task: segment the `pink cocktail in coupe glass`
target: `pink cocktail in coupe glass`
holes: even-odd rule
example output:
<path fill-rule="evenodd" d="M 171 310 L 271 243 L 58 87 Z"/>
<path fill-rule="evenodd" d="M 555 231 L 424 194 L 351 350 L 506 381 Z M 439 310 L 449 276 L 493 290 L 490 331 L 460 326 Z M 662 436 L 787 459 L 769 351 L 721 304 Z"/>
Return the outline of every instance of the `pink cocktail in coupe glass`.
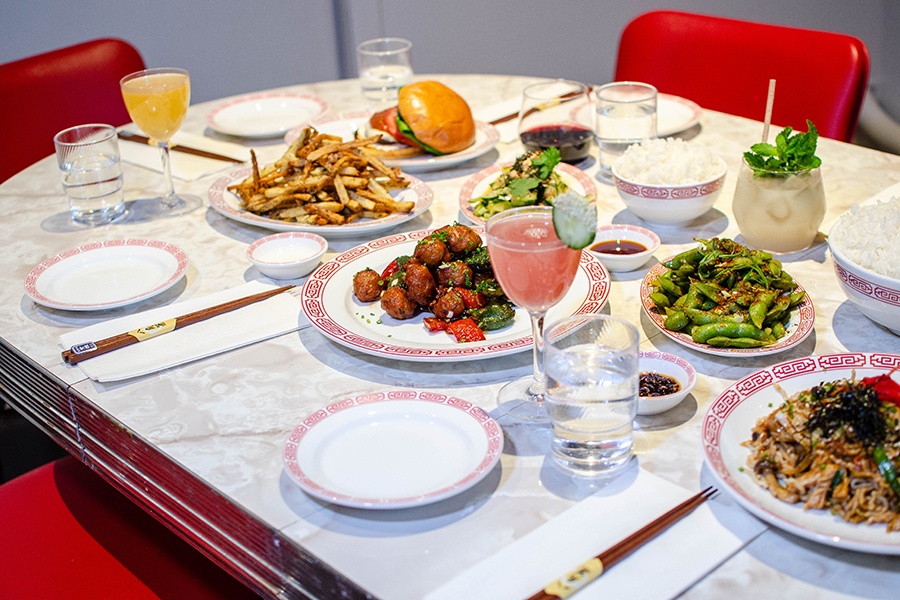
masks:
<path fill-rule="evenodd" d="M 534 363 L 532 376 L 510 382 L 501 389 L 498 398 L 498 405 L 502 413 L 517 419 L 535 422 L 544 422 L 549 420 L 544 403 L 545 379 L 542 362 L 543 348 L 543 322 L 548 310 L 563 298 L 572 284 L 580 261 L 581 251 L 568 248 L 556 235 L 552 219 L 552 206 L 529 206 L 503 211 L 490 218 L 485 227 L 486 241 L 495 276 L 507 297 L 516 305 L 528 311 L 531 319 L 534 343 Z"/>

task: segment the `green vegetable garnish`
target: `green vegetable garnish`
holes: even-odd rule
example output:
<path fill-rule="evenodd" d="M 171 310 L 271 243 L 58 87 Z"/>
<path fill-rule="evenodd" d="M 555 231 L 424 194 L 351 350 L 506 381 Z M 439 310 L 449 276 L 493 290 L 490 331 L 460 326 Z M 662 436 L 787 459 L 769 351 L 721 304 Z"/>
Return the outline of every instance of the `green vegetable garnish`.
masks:
<path fill-rule="evenodd" d="M 795 132 L 791 127 L 787 127 L 776 136 L 775 144 L 759 143 L 752 145 L 750 151 L 744 153 L 744 157 L 747 163 L 753 170 L 756 176 L 765 177 L 776 177 L 783 176 L 789 173 L 807 171 L 817 168 L 821 165 L 821 159 L 815 155 L 818 137 L 817 129 L 811 121 L 807 119 L 808 133 Z"/>
<path fill-rule="evenodd" d="M 520 155 L 512 165 L 503 167 L 500 176 L 491 183 L 487 194 L 471 200 L 473 213 L 477 216 L 486 219 L 497 213 L 516 207 L 532 205 L 552 205 L 555 198 L 569 189 L 555 169 L 560 161 L 560 153 L 557 148 L 551 147 L 542 151 L 534 150 Z"/>
<path fill-rule="evenodd" d="M 541 179 L 547 179 L 555 167 L 561 160 L 561 155 L 558 149 L 554 147 L 549 147 L 542 152 L 539 156 L 532 160 L 532 165 L 540 167 L 540 171 L 538 177 Z"/>

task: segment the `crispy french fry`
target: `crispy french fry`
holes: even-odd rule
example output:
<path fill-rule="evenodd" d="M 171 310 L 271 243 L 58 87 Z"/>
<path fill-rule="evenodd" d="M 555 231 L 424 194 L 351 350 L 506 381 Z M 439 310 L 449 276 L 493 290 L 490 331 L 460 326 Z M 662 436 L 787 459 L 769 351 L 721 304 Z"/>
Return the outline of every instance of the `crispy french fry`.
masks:
<path fill-rule="evenodd" d="M 363 218 L 378 219 L 396 212 L 410 212 L 416 203 L 394 201 L 390 191 L 407 187 L 409 183 L 398 169 L 387 168 L 379 159 L 362 154 L 362 150 L 379 139 L 380 135 L 344 142 L 338 137 L 317 132 L 314 128 L 306 127 L 280 158 L 264 167 L 260 167 L 252 150 L 253 169 L 252 174 L 240 182 L 227 187 L 241 199 L 243 209 L 269 218 L 299 223 L 323 225 L 338 225 Z"/>

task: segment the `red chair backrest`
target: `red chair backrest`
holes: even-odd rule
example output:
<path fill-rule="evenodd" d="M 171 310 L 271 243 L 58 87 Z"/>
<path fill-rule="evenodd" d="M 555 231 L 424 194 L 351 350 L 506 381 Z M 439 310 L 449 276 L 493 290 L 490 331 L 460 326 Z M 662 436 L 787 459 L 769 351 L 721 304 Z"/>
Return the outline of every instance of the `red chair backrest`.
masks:
<path fill-rule="evenodd" d="M 4 141 L 0 146 L 0 183 L 21 170 L 54 152 L 53 137 L 58 131 L 74 125 L 98 122 L 118 126 L 130 122 L 119 88 L 119 80 L 125 75 L 145 68 L 142 57 L 134 47 L 125 41 L 107 38 L 94 40 L 0 65 L 0 128 Z"/>
<path fill-rule="evenodd" d="M 869 59 L 867 48 L 861 40 L 849 35 L 673 11 L 653 11 L 637 17 L 626 26 L 621 36 L 614 80 L 642 81 L 656 86 L 660 92 L 680 96 L 697 102 L 701 107 L 763 121 L 770 79 L 777 79 L 772 122 L 778 127 L 790 126 L 799 131 L 806 131 L 806 118 L 814 123 L 822 136 L 847 141 L 853 137 L 868 79 Z"/>

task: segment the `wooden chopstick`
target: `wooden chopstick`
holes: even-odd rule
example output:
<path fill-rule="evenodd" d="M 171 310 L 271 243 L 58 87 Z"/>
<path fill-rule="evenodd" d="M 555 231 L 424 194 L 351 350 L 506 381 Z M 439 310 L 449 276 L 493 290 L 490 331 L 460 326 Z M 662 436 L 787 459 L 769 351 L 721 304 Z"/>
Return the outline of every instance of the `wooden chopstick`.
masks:
<path fill-rule="evenodd" d="M 653 521 L 565 575 L 531 596 L 526 600 L 557 600 L 568 597 L 581 589 L 617 563 L 692 511 L 716 493 L 716 489 L 710 486 L 662 515 Z"/>
<path fill-rule="evenodd" d="M 120 334 L 97 341 L 78 344 L 62 352 L 62 357 L 65 363 L 73 365 L 81 361 L 101 355 L 208 319 L 266 299 L 282 293 L 296 286 L 289 285 L 222 303 L 215 306 L 209 307 L 174 318 L 148 325 L 132 331 Z"/>
<path fill-rule="evenodd" d="M 208 151 L 178 144 L 170 144 L 170 149 L 174 151 L 216 160 L 239 164 L 245 161 Z M 118 135 L 120 139 L 146 144 L 153 145 L 150 139 L 146 136 L 128 131 L 119 131 Z"/>

